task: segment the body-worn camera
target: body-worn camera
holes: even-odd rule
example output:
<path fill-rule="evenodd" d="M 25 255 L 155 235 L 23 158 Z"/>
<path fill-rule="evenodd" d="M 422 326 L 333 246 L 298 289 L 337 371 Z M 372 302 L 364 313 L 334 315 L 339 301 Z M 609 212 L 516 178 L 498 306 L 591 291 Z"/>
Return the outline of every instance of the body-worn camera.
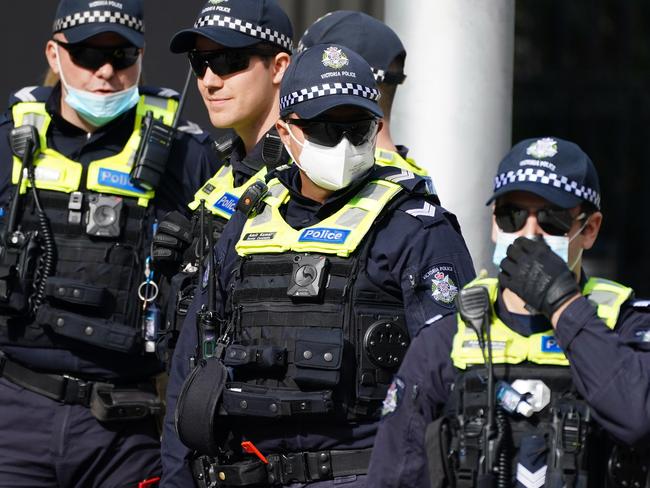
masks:
<path fill-rule="evenodd" d="M 86 234 L 99 237 L 119 237 L 121 230 L 121 217 L 123 202 L 122 197 L 102 195 L 90 195 L 88 199 L 89 207 L 86 216 Z"/>
<path fill-rule="evenodd" d="M 320 297 L 327 283 L 329 261 L 325 256 L 317 255 L 302 254 L 294 256 L 292 277 L 287 290 L 287 295 L 293 298 L 315 298 Z"/>

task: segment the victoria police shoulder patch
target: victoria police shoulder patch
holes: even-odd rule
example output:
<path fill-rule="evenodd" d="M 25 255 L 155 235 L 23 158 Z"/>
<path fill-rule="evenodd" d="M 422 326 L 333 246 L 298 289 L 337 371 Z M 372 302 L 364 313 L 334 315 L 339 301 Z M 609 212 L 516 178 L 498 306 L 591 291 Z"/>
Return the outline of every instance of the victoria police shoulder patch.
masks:
<path fill-rule="evenodd" d="M 442 263 L 431 267 L 424 272 L 422 276 L 422 281 L 427 285 L 429 293 L 432 299 L 441 305 L 451 307 L 459 291 L 458 282 L 454 268 L 451 264 Z"/>
<path fill-rule="evenodd" d="M 383 402 L 381 413 L 382 418 L 392 414 L 398 407 L 401 401 L 405 387 L 405 382 L 396 375 L 388 389 L 387 394 Z"/>

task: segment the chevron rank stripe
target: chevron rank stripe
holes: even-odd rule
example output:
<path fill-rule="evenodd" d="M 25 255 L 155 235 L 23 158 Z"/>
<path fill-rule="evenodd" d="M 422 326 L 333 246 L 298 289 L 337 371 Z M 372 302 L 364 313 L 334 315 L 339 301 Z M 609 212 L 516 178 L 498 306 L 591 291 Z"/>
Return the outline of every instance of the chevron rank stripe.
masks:
<path fill-rule="evenodd" d="M 521 168 L 516 171 L 509 171 L 496 176 L 494 182 L 494 191 L 513 183 L 518 182 L 530 182 L 548 185 L 565 191 L 592 203 L 598 208 L 600 208 L 600 194 L 593 189 L 586 187 L 564 176 L 549 172 L 542 169 L 528 168 Z"/>
<path fill-rule="evenodd" d="M 296 91 L 282 97 L 280 101 L 280 108 L 283 110 L 296 104 L 309 100 L 331 95 L 351 95 L 358 96 L 375 101 L 379 99 L 379 90 L 358 84 L 348 83 L 326 83 L 326 84 L 314 86 Z"/>
<path fill-rule="evenodd" d="M 546 465 L 542 467 L 533 473 L 521 464 L 518 464 L 517 467 L 516 479 L 522 485 L 527 488 L 540 488 L 544 486 L 547 469 Z"/>
<path fill-rule="evenodd" d="M 427 216 L 434 217 L 436 212 L 436 207 L 427 202 L 424 202 L 424 207 L 417 209 L 412 209 L 405 211 L 414 217 L 421 216 Z"/>
<path fill-rule="evenodd" d="M 78 12 L 55 20 L 53 26 L 53 32 L 57 32 L 81 25 L 85 24 L 100 23 L 107 23 L 120 24 L 130 28 L 140 33 L 144 33 L 144 24 L 142 20 L 125 13 L 121 12 L 106 10 L 87 10 L 89 11 Z"/>
<path fill-rule="evenodd" d="M 400 173 L 395 175 L 387 176 L 385 179 L 392 182 L 396 183 L 407 180 L 412 179 L 415 177 L 414 173 L 410 171 L 405 169 L 401 169 Z"/>
<path fill-rule="evenodd" d="M 276 44 L 291 52 L 293 46 L 291 38 L 277 31 L 254 24 L 234 17 L 218 15 L 207 15 L 198 19 L 195 23 L 194 27 L 199 28 L 207 26 L 221 27 L 237 31 L 250 36 L 259 38 L 261 40 Z"/>

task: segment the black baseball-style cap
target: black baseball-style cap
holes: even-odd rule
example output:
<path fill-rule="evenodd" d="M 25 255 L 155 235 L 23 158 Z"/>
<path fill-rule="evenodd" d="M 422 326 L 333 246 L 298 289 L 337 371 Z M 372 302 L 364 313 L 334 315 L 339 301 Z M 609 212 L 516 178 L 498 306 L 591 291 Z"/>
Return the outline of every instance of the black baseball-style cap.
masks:
<path fill-rule="evenodd" d="M 143 0 L 60 0 L 53 25 L 53 33 L 63 32 L 68 43 L 78 43 L 98 34 L 109 32 L 119 34 L 135 46 L 140 48 L 144 46 L 144 9 Z"/>
<path fill-rule="evenodd" d="M 280 98 L 280 115 L 283 117 L 294 112 L 304 119 L 311 119 L 332 108 L 340 106 L 355 106 L 364 109 L 378 117 L 384 116 L 377 102 L 380 95 L 373 75 L 369 65 L 361 56 L 349 48 L 334 44 L 319 44 L 307 49 L 295 56 L 284 75 L 281 83 Z"/>
<path fill-rule="evenodd" d="M 299 42 L 298 53 L 316 44 L 337 44 L 349 47 L 363 57 L 371 67 L 378 83 L 387 83 L 400 84 L 406 78 L 402 71 L 394 72 L 389 71 L 390 64 L 397 58 L 406 56 L 406 51 L 400 39 L 392 29 L 384 23 L 365 13 L 354 11 L 341 10 L 331 12 L 320 18 L 307 29 Z"/>
<path fill-rule="evenodd" d="M 533 193 L 562 208 L 572 208 L 585 201 L 600 209 L 600 189 L 598 175 L 591 159 L 577 144 L 555 137 L 544 137 L 523 140 L 515 145 L 501 161 L 494 182 L 494 192 L 487 204 L 491 203 L 500 196 L 513 191 L 524 191 Z"/>
<path fill-rule="evenodd" d="M 183 29 L 174 35 L 170 44 L 170 50 L 175 53 L 187 52 L 194 48 L 196 37 L 200 35 L 229 48 L 243 48 L 265 41 L 275 45 L 290 54 L 292 50 L 293 28 L 287 15 L 275 0 L 209 0 L 203 7 L 196 20 L 193 28 Z"/>

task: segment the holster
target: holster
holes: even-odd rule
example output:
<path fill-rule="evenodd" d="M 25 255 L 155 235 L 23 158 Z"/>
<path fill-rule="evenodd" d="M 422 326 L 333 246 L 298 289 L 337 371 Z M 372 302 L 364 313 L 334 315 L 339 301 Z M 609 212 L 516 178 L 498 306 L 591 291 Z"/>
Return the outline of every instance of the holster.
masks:
<path fill-rule="evenodd" d="M 96 419 L 102 422 L 137 420 L 142 419 L 150 415 L 160 414 L 164 406 L 156 393 L 152 388 L 151 390 L 138 388 L 123 388 L 111 384 L 98 382 L 93 385 L 90 401 L 90 406 L 91 412 Z"/>

